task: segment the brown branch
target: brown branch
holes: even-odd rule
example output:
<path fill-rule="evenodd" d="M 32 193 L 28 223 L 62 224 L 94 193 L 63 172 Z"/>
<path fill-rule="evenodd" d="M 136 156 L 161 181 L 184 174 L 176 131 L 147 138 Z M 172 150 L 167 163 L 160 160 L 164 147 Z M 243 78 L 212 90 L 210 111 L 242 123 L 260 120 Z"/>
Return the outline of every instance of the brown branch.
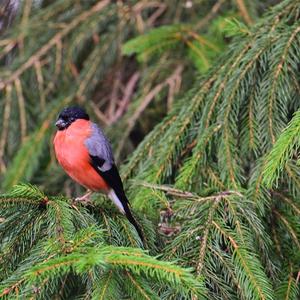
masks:
<path fill-rule="evenodd" d="M 146 293 L 142 286 L 138 284 L 138 283 L 128 271 L 126 271 L 127 275 L 130 279 L 134 286 L 136 286 L 137 290 L 143 295 L 144 299 L 148 300 L 152 300 L 151 299 Z"/>
<path fill-rule="evenodd" d="M 121 73 L 122 72 L 118 71 L 114 74 L 114 79 L 112 84 L 110 96 L 109 103 L 107 111 L 107 114 L 110 121 L 111 124 L 114 116 L 114 112 L 115 112 L 118 99 L 118 93 L 120 89 L 121 83 Z"/>
<path fill-rule="evenodd" d="M 206 24 L 210 22 L 210 20 L 214 18 L 214 17 L 218 12 L 225 1 L 226 0 L 220 0 L 215 3 L 215 4 L 212 8 L 210 12 L 197 24 L 195 25 L 194 30 L 197 31 L 198 31 L 203 28 Z"/>
<path fill-rule="evenodd" d="M 178 76 L 182 71 L 182 67 L 180 64 L 171 75 L 163 82 L 158 84 L 146 95 L 141 103 L 134 112 L 132 116 L 128 119 L 127 123 L 127 127 L 124 133 L 122 138 L 119 143 L 118 148 L 117 148 L 115 157 L 117 157 L 118 158 L 125 143 L 126 139 L 129 135 L 136 123 L 136 122 L 144 111 L 153 100 L 157 94 L 159 94 L 165 87 L 169 85 L 170 80 L 173 80 L 178 77 Z"/>
<path fill-rule="evenodd" d="M 181 65 L 181 69 L 178 70 L 177 74 L 175 74 L 175 76 L 168 79 L 167 82 L 169 86 L 168 96 L 167 101 L 167 105 L 168 111 L 170 111 L 173 105 L 174 99 L 175 94 L 179 92 L 181 84 L 182 79 L 181 75 L 183 68 Z"/>
<path fill-rule="evenodd" d="M 139 72 L 135 72 L 131 77 L 128 82 L 125 88 L 123 98 L 119 102 L 119 106 L 118 108 L 110 120 L 110 125 L 116 122 L 124 113 L 127 108 L 134 91 L 134 89 L 140 77 L 140 73 Z"/>
<path fill-rule="evenodd" d="M 90 101 L 88 103 L 91 107 L 92 108 L 94 113 L 99 120 L 106 125 L 106 126 L 110 124 L 110 122 L 105 115 L 98 107 L 94 102 Z"/>
<path fill-rule="evenodd" d="M 144 9 L 157 7 L 158 9 L 148 18 L 146 22 L 147 26 L 151 26 L 159 16 L 163 13 L 167 6 L 159 1 L 146 1 L 144 2 L 140 2 L 134 5 L 132 9 L 134 17 L 136 18 L 137 26 L 139 32 L 144 32 L 145 27 L 145 23 L 142 16 L 142 12 Z"/>
<path fill-rule="evenodd" d="M 240 12 L 243 18 L 248 25 L 254 24 L 253 23 L 253 21 L 248 12 L 245 4 L 243 0 L 236 0 L 237 5 Z"/>
<path fill-rule="evenodd" d="M 21 28 L 25 28 L 28 26 L 28 22 L 32 6 L 33 2 L 33 0 L 26 0 L 24 5 L 22 18 L 21 21 Z M 18 49 L 20 53 L 20 56 L 24 56 L 24 31 L 21 31 L 21 33 L 18 37 L 17 39 L 18 41 Z"/>
<path fill-rule="evenodd" d="M 16 290 L 17 290 L 18 286 L 22 284 L 25 280 L 26 279 L 22 279 L 20 280 L 10 287 L 3 290 L 3 291 L 0 295 L 0 297 L 3 297 L 9 294 L 11 291 Z"/>
<path fill-rule="evenodd" d="M 21 139 L 23 143 L 26 135 L 27 128 L 26 119 L 25 102 L 24 98 L 23 93 L 21 82 L 18 77 L 15 81 L 15 86 L 18 99 L 18 103 L 20 115 L 20 120 L 21 138 Z"/>
<path fill-rule="evenodd" d="M 6 167 L 4 163 L 3 158 L 5 150 L 6 143 L 8 135 L 9 123 L 11 110 L 12 98 L 12 88 L 9 84 L 6 88 L 6 100 L 4 110 L 3 122 L 2 129 L 0 144 L 0 173 L 3 173 L 6 169 Z"/>
<path fill-rule="evenodd" d="M 300 280 L 300 271 L 299 269 L 296 279 L 296 285 L 297 287 Z"/>
<path fill-rule="evenodd" d="M 153 25 L 157 18 L 161 16 L 166 9 L 167 7 L 168 6 L 163 3 L 160 3 L 156 11 L 147 19 L 146 23 L 148 27 L 154 26 Z"/>
<path fill-rule="evenodd" d="M 44 81 L 42 71 L 41 64 L 39 60 L 37 60 L 34 65 L 34 69 L 35 68 L 38 85 L 39 92 L 40 96 L 40 104 L 42 112 L 44 109 L 45 111 L 46 102 L 44 88 Z"/>
<path fill-rule="evenodd" d="M 17 44 L 17 42 L 13 40 L 14 41 L 10 41 L 10 43 L 6 45 L 4 49 L 2 51 L 1 49 L 0 60 L 8 54 Z"/>
<path fill-rule="evenodd" d="M 142 103 L 135 112 L 128 122 L 129 129 L 133 127 L 136 121 L 158 93 L 160 93 L 163 88 L 167 85 L 169 85 L 170 80 L 173 80 L 178 77 L 178 76 L 182 71 L 183 68 L 180 64 L 175 70 L 172 75 L 168 77 L 165 81 L 159 84 L 146 95 L 143 102 Z"/>
<path fill-rule="evenodd" d="M 55 67 L 54 76 L 53 76 L 51 81 L 48 81 L 47 88 L 46 86 L 45 91 L 44 93 L 46 98 L 50 92 L 55 88 L 55 84 L 61 71 L 62 66 L 62 62 L 63 48 L 61 40 L 59 40 L 58 42 L 57 40 L 56 48 Z"/>
<path fill-rule="evenodd" d="M 220 197 L 223 198 L 234 196 L 243 197 L 243 196 L 240 192 L 232 190 L 224 191 L 218 193 L 214 195 L 205 197 L 202 197 L 194 193 L 188 192 L 189 191 L 184 191 L 165 185 L 160 185 L 152 184 L 147 182 L 139 181 L 132 180 L 135 184 L 143 186 L 147 188 L 149 188 L 163 191 L 170 195 L 181 198 L 184 198 L 190 200 L 201 201 L 218 200 Z"/>
<path fill-rule="evenodd" d="M 61 40 L 58 40 L 56 44 L 56 53 L 55 70 L 55 75 L 58 76 L 61 70 L 62 63 L 63 47 Z"/>
<path fill-rule="evenodd" d="M 300 180 L 299 180 L 297 175 L 296 175 L 288 164 L 286 164 L 284 168 L 285 168 L 286 171 L 290 178 L 290 179 L 294 179 L 293 180 L 297 186 L 298 187 L 300 187 Z"/>

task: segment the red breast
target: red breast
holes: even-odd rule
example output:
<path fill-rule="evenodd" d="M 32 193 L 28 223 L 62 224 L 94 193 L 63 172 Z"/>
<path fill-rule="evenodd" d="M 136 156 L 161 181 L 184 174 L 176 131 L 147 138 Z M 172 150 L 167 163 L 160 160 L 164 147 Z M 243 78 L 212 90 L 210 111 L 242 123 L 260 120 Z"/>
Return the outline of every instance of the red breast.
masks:
<path fill-rule="evenodd" d="M 90 163 L 90 157 L 87 149 L 84 143 L 86 139 L 90 137 L 92 133 L 91 125 L 90 121 L 82 119 L 78 119 L 67 128 L 56 133 L 53 143 L 57 159 L 60 164 L 69 176 L 81 185 L 93 191 L 108 191 L 109 187 L 99 174 L 93 168 Z"/>

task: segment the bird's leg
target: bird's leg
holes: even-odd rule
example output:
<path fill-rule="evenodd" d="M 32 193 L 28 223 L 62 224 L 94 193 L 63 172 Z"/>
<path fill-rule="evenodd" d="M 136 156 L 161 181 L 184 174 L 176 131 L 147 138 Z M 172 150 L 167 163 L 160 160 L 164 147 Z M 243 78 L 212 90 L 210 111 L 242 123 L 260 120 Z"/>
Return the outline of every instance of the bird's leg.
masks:
<path fill-rule="evenodd" d="M 89 203 L 92 201 L 90 201 L 90 197 L 93 192 L 91 190 L 87 190 L 87 193 L 80 197 L 75 198 L 75 202 L 80 202 L 78 201 L 82 202 Z"/>

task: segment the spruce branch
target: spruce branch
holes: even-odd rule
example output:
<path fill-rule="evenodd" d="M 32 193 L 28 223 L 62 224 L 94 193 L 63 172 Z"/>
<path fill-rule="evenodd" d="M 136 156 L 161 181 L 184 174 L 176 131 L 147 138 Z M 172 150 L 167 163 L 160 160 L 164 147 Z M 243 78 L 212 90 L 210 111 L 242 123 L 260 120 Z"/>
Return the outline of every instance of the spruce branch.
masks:
<path fill-rule="evenodd" d="M 40 49 L 29 58 L 29 59 L 7 78 L 1 79 L 0 84 L 0 91 L 7 85 L 13 82 L 20 77 L 21 74 L 29 68 L 31 67 L 38 61 L 54 46 L 61 41 L 63 37 L 67 35 L 71 31 L 79 24 L 87 19 L 94 14 L 98 13 L 100 11 L 109 4 L 110 0 L 103 0 L 94 5 L 90 10 L 84 12 L 76 18 L 62 30 L 58 33 Z"/>
<path fill-rule="evenodd" d="M 278 183 L 279 174 L 287 160 L 292 157 L 293 153 L 296 153 L 298 148 L 298 137 L 300 133 L 300 113 L 299 111 L 295 113 L 293 118 L 278 139 L 273 148 L 266 159 L 268 162 L 265 167 L 263 174 L 264 178 L 263 182 L 270 187 L 275 180 L 275 184 L 279 184 Z"/>
<path fill-rule="evenodd" d="M 192 10 L 187 5 L 177 6 L 171 1 L 160 3 L 85 1 L 57 0 L 34 6 L 30 0 L 23 7 L 23 12 L 4 34 L 0 44 L 1 101 L 0 165 L 3 176 L 2 187 L 6 192 L 0 196 L 0 271 L 0 296 L 6 298 L 119 299 L 194 299 L 198 298 L 221 299 L 295 299 L 299 296 L 299 219 L 300 171 L 298 162 L 299 134 L 299 1 L 283 0 L 268 11 L 257 23 L 247 27 L 241 23 L 240 16 L 249 24 L 268 4 L 255 1 L 201 3 L 201 14 L 193 14 L 200 4 L 192 0 Z M 53 121 L 62 106 L 82 102 L 93 116 L 97 115 L 103 124 L 114 124 L 108 129 L 120 161 L 130 153 L 127 164 L 122 166 L 122 174 L 135 215 L 145 232 L 147 242 L 142 246 L 134 229 L 104 196 L 94 195 L 93 206 L 74 205 L 69 198 L 55 195 L 65 190 L 69 196 L 80 191 L 63 177 L 48 150 Z M 19 185 L 9 192 L 5 189 L 23 180 L 39 184 L 45 192 L 31 185 Z M 237 19 L 221 30 L 230 9 L 234 11 L 228 15 Z M 147 57 L 141 64 L 134 55 Z M 40 114 L 40 108 L 45 106 L 45 114 Z M 128 55 L 122 57 L 122 50 L 128 51 Z M 202 74 L 196 77 L 197 67 Z"/>

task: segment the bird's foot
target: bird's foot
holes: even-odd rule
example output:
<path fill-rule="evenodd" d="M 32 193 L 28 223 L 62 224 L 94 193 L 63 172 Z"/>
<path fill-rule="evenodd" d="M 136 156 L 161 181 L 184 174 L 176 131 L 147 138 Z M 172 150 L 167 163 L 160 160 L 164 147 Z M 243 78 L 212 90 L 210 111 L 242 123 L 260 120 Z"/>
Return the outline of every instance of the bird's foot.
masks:
<path fill-rule="evenodd" d="M 86 204 L 90 204 L 92 203 L 90 199 L 90 197 L 92 193 L 92 191 L 88 191 L 87 193 L 80 197 L 75 198 L 74 201 L 75 202 L 80 202 Z"/>

